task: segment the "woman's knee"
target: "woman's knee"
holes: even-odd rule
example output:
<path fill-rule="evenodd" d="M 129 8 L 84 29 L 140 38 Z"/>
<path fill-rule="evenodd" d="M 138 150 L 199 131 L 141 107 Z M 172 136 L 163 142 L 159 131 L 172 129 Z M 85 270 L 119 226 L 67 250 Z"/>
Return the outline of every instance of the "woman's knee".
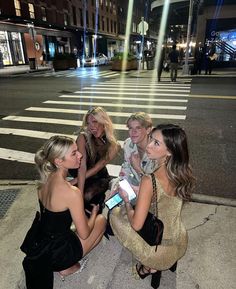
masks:
<path fill-rule="evenodd" d="M 96 227 L 97 225 L 100 229 L 101 228 L 102 231 L 105 231 L 106 226 L 107 222 L 106 218 L 101 214 L 99 214 L 98 216 L 97 214 L 96 221 Z"/>

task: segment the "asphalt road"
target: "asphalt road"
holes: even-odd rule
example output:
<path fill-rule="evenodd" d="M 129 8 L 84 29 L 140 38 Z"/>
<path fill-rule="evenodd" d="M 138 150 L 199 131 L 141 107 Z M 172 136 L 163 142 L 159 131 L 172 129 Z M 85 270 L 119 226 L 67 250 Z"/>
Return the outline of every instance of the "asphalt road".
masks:
<path fill-rule="evenodd" d="M 113 123 L 124 125 L 127 117 L 125 113 L 129 114 L 138 110 L 143 110 L 154 115 L 153 120 L 154 124 L 162 122 L 174 122 L 184 127 L 188 135 L 191 161 L 197 180 L 196 193 L 231 198 L 235 198 L 236 180 L 235 176 L 236 162 L 235 138 L 236 134 L 235 121 L 236 100 L 235 93 L 235 78 L 193 78 L 190 84 L 191 88 L 189 96 L 181 96 L 186 92 L 180 91 L 176 92 L 176 96 L 164 96 L 159 98 L 187 100 L 187 103 L 179 103 L 157 102 L 150 96 L 148 102 L 139 99 L 146 96 L 147 92 L 143 91 L 143 95 L 137 95 L 131 100 L 132 95 L 128 94 L 121 101 L 115 94 L 118 90 L 117 82 L 120 76 L 110 72 L 104 68 L 92 74 L 83 76 L 76 72 L 72 76 L 70 72 L 57 73 L 53 75 L 48 74 L 12 77 L 0 79 L 0 99 L 1 103 L 0 138 L 0 179 L 37 179 L 37 174 L 33 165 L 24 161 L 14 161 L 14 153 L 23 152 L 29 153 L 31 157 L 44 141 L 42 137 L 37 135 L 37 132 L 72 134 L 78 130 L 78 122 L 82 119 L 83 113 L 95 102 L 104 104 L 108 113 L 112 113 Z M 151 80 L 144 76 L 139 79 L 133 73 L 125 75 L 127 84 L 123 89 L 128 93 L 135 93 L 135 89 L 130 89 L 127 85 L 147 85 Z M 75 99 L 81 103 L 63 105 L 56 103 L 43 103 L 48 100 L 52 102 L 64 100 L 61 95 L 77 96 L 81 93 L 74 93 L 83 89 L 88 92 L 86 98 Z M 42 120 L 36 124 L 34 118 L 44 118 L 65 119 L 69 121 L 74 121 L 74 125 L 68 125 L 57 123 L 49 123 Z M 81 110 L 82 112 L 72 114 L 61 112 L 43 111 L 44 108 Z M 157 117 L 156 114 L 175 115 L 185 115 L 185 119 L 178 119 Z M 123 128 L 117 130 L 117 136 L 119 140 L 124 140 L 127 136 L 127 131 Z M 1 119 L 8 116 L 23 117 L 30 117 L 34 120 L 17 120 Z M 162 89 L 173 89 L 168 79 L 163 78 Z M 10 150 L 11 160 L 3 158 L 4 150 Z M 119 165 L 122 161 L 122 154 L 114 160 L 113 165 Z M 186 106 L 186 110 L 170 108 L 171 105 L 176 106 Z M 155 108 L 156 105 L 166 106 L 166 108 Z M 107 93 L 111 88 L 114 84 L 112 94 Z M 179 80 L 179 86 L 184 85 L 184 81 Z M 96 84 L 104 85 L 101 87 L 92 87 Z M 20 135 L 11 130 L 19 130 Z M 71 102 L 76 100 L 72 98 L 67 99 Z M 31 135 L 27 136 L 27 131 L 31 131 Z M 101 97 L 94 100 L 94 96 Z M 33 110 L 25 110 L 31 107 Z M 91 68 L 86 70 L 91 72 Z M 39 111 L 34 110 L 39 107 Z"/>

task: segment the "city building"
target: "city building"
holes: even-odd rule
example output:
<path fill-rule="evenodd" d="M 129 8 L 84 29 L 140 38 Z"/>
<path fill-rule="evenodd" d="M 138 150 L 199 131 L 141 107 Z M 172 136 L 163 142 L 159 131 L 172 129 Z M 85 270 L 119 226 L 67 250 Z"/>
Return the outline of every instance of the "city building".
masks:
<path fill-rule="evenodd" d="M 3 55 L 3 59 L 4 65 L 16 65 L 27 64 L 30 59 L 36 59 L 36 64 L 41 65 L 44 56 L 48 60 L 52 59 L 56 53 L 73 53 L 80 57 L 94 56 L 97 52 L 106 54 L 109 59 L 113 57 L 115 52 L 123 51 L 125 38 L 128 6 L 129 1 L 121 0 L 25 0 L 0 0 L 0 49 Z M 142 16 L 147 22 L 150 8 L 150 1 L 138 0 L 134 0 L 133 10 L 131 15 L 132 19 L 130 38 L 130 46 L 133 51 L 140 53 L 141 48 L 140 44 L 141 38 L 138 26 Z"/>
<path fill-rule="evenodd" d="M 190 24 L 190 32 L 189 55 L 194 57 L 195 46 L 199 47 L 199 46 L 207 48 L 210 43 L 215 46 L 216 56 L 217 54 L 216 63 L 224 62 L 225 65 L 235 65 L 236 57 L 236 4 L 235 0 L 226 0 L 222 1 L 208 0 L 170 0 L 169 12 L 164 42 L 164 44 L 167 48 L 172 46 L 175 42 L 183 58 L 185 53 L 187 44 L 187 30 L 190 16 L 192 20 Z M 164 0 L 154 0 L 151 4 L 151 19 L 155 19 L 157 21 L 150 21 L 158 32 L 159 30 L 164 2 Z M 190 14 L 189 13 L 190 1 L 193 8 Z"/>

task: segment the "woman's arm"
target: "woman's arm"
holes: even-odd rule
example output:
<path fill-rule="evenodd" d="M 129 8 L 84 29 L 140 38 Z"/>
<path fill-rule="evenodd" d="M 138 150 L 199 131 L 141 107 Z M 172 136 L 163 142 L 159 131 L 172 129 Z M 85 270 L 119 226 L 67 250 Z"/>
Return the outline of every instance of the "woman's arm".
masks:
<path fill-rule="evenodd" d="M 99 206 L 94 206 L 89 219 L 86 216 L 84 210 L 84 203 L 83 196 L 81 192 L 78 188 L 74 187 L 70 187 L 72 188 L 67 192 L 68 195 L 66 199 L 67 205 L 70 211 L 74 225 L 75 225 L 77 233 L 80 238 L 84 240 L 88 238 L 90 234 L 94 227 L 96 218 L 98 212 Z"/>
<path fill-rule="evenodd" d="M 86 144 L 86 140 L 83 134 L 80 134 L 76 141 L 77 143 L 78 150 L 82 155 L 81 163 L 79 168 L 78 171 L 77 179 L 78 187 L 83 194 L 84 191 L 84 185 L 86 177 L 87 169 L 87 163 L 86 165 L 87 159 Z"/>
<path fill-rule="evenodd" d="M 150 177 L 146 176 L 144 176 L 141 182 L 137 200 L 136 205 L 134 211 L 133 209 L 129 202 L 127 194 L 122 191 L 120 192 L 121 196 L 125 202 L 125 205 L 129 221 L 132 227 L 135 231 L 139 231 L 142 227 L 144 223 L 148 213 L 150 207 L 153 194 L 152 183 Z"/>
<path fill-rule="evenodd" d="M 117 144 L 118 145 L 114 145 L 109 148 L 108 158 L 106 160 L 105 156 L 96 163 L 93 167 L 88 170 L 87 169 L 86 175 L 86 179 L 96 174 L 103 168 L 113 159 L 115 158 L 120 148 L 121 147 Z"/>

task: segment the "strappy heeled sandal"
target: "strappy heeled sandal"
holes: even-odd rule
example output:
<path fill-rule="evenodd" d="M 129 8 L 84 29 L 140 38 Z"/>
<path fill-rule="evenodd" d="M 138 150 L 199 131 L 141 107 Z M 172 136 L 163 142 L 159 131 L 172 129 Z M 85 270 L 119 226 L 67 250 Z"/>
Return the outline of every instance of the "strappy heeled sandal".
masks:
<path fill-rule="evenodd" d="M 77 274 L 82 272 L 82 271 L 86 266 L 88 259 L 86 258 L 84 258 L 79 261 L 80 266 L 79 269 L 72 273 L 67 275 L 63 275 L 58 272 L 58 273 L 60 277 L 61 281 L 65 281 L 66 277 L 69 276 Z"/>
<path fill-rule="evenodd" d="M 151 274 L 150 269 L 146 269 L 146 267 L 144 265 L 140 264 L 139 268 L 137 263 L 136 265 L 136 270 L 140 278 L 143 279 L 147 277 L 147 276 Z M 146 272 L 143 270 L 149 271 L 145 273 Z"/>

